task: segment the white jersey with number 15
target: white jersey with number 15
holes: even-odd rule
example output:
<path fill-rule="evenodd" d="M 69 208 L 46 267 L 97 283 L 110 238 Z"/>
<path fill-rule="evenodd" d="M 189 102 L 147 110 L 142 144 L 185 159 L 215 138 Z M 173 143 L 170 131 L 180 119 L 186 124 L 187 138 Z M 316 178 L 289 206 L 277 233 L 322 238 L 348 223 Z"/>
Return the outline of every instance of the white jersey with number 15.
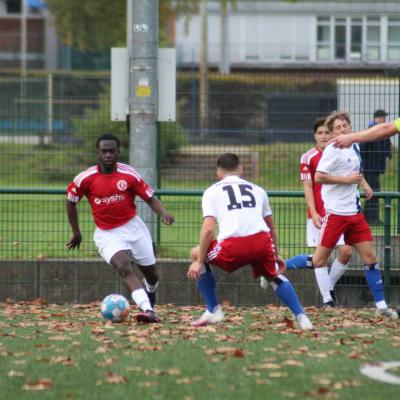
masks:
<path fill-rule="evenodd" d="M 235 175 L 226 177 L 222 180 L 215 183 L 204 192 L 202 202 L 203 218 L 208 217 L 213 217 L 217 220 L 218 226 L 218 235 L 217 239 L 220 241 L 229 237 L 242 237 L 251 235 L 262 231 L 269 232 L 269 229 L 263 218 L 272 214 L 268 197 L 265 191 L 260 187 Z"/>

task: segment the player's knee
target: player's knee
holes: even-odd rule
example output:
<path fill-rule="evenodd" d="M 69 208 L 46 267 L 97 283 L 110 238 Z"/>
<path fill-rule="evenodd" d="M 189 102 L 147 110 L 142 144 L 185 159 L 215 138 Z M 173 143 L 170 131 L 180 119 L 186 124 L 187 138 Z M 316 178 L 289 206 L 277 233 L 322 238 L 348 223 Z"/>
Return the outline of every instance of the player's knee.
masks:
<path fill-rule="evenodd" d="M 116 269 L 121 277 L 124 278 L 128 277 L 129 275 L 133 273 L 131 265 L 132 264 L 128 261 L 124 261 L 126 262 L 120 262 L 113 265 Z"/>
<path fill-rule="evenodd" d="M 338 257 L 339 261 L 343 264 L 347 264 L 349 261 L 352 255 L 352 250 L 351 246 L 341 246 L 340 248 L 339 246 Z"/>

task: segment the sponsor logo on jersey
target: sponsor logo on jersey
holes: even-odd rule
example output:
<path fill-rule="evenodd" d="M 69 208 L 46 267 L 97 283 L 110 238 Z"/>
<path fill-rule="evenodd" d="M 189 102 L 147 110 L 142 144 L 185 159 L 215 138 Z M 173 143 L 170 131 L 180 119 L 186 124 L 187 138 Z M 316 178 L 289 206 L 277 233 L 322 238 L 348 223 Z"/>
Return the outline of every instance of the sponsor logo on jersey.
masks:
<path fill-rule="evenodd" d="M 122 191 L 125 191 L 127 188 L 127 182 L 125 180 L 121 180 L 117 182 L 117 188 Z"/>
<path fill-rule="evenodd" d="M 102 204 L 106 204 L 109 205 L 109 204 L 123 201 L 125 198 L 126 197 L 122 194 L 115 194 L 113 195 L 101 198 L 96 197 L 94 200 L 94 203 L 98 205 Z"/>

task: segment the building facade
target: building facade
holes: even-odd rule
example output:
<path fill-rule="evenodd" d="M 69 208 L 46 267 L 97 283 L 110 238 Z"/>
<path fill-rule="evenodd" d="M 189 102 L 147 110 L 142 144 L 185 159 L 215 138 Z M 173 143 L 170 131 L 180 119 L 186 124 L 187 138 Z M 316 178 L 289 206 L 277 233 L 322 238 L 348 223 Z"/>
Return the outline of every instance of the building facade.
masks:
<path fill-rule="evenodd" d="M 224 19 L 222 16 L 220 2 L 210 1 L 207 8 L 208 64 L 217 65 L 221 62 L 221 55 L 228 58 L 230 66 L 249 67 L 290 66 L 295 67 L 349 67 L 353 68 L 378 67 L 396 67 L 400 62 L 400 1 L 356 1 L 352 0 L 342 1 L 304 1 L 293 2 L 264 0 L 266 1 L 238 1 L 235 6 L 230 6 Z M 176 32 L 176 45 L 178 52 L 178 60 L 184 64 L 198 63 L 201 32 L 201 16 L 194 16 L 188 22 L 184 17 L 177 19 Z"/>

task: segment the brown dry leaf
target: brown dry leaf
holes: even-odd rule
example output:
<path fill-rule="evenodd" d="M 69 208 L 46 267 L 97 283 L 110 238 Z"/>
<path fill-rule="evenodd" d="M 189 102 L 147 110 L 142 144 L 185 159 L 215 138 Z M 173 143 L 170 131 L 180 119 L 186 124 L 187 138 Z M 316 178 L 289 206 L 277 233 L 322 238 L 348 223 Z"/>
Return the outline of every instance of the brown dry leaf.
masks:
<path fill-rule="evenodd" d="M 274 378 L 287 377 L 290 375 L 286 372 L 282 372 L 276 371 L 275 372 L 271 372 L 267 375 L 269 375 L 269 377 Z"/>
<path fill-rule="evenodd" d="M 95 353 L 105 353 L 107 352 L 107 348 L 103 347 L 98 347 L 95 351 Z"/>
<path fill-rule="evenodd" d="M 167 373 L 172 376 L 176 375 L 180 375 L 181 374 L 181 370 L 178 368 L 171 368 L 167 370 Z"/>
<path fill-rule="evenodd" d="M 139 382 L 138 385 L 140 387 L 154 387 L 159 385 L 159 382 L 155 381 L 141 381 L 143 382 Z"/>
<path fill-rule="evenodd" d="M 201 381 L 202 378 L 198 376 L 195 376 L 191 377 L 185 377 L 177 379 L 176 382 L 178 384 L 191 384 L 197 381 Z"/>
<path fill-rule="evenodd" d="M 7 374 L 8 377 L 19 377 L 24 376 L 24 373 L 20 371 L 10 370 Z"/>
<path fill-rule="evenodd" d="M 111 384 L 123 384 L 127 382 L 127 377 L 121 375 L 115 374 L 111 372 L 107 372 L 105 379 L 106 383 Z"/>
<path fill-rule="evenodd" d="M 38 391 L 47 390 L 51 388 L 53 384 L 51 379 L 44 378 L 36 381 L 26 383 L 22 388 L 23 390 L 34 391 Z"/>
<path fill-rule="evenodd" d="M 304 363 L 301 362 L 297 360 L 289 359 L 285 361 L 284 360 L 283 365 L 294 366 L 304 366 Z"/>
<path fill-rule="evenodd" d="M 44 298 L 38 297 L 40 298 L 37 298 L 31 301 L 31 304 L 36 305 L 45 306 L 43 305 L 48 305 L 48 301 Z"/>

